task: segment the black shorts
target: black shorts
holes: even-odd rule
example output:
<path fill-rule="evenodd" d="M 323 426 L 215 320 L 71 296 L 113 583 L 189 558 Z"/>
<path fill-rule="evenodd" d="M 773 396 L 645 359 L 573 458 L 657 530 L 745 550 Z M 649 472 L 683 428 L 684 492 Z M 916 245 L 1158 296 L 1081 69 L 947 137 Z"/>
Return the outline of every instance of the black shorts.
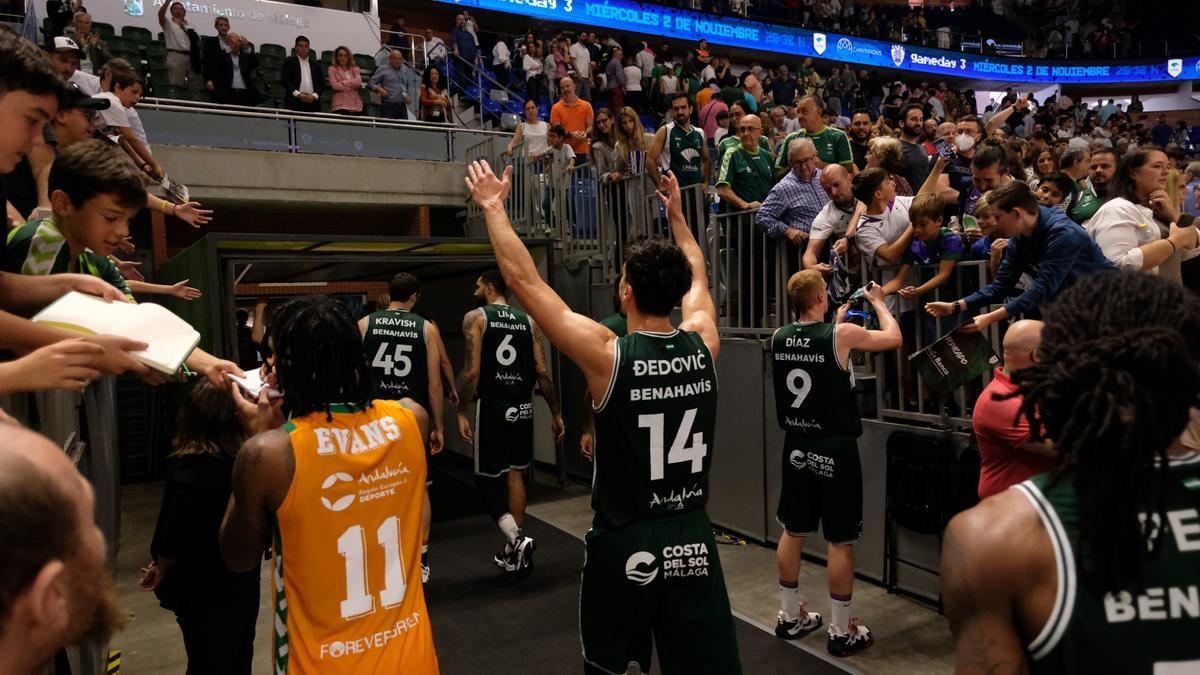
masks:
<path fill-rule="evenodd" d="M 734 624 L 711 524 L 703 508 L 683 513 L 641 521 L 617 528 L 594 527 L 585 536 L 585 558 L 580 591 L 580 627 L 586 673 L 625 674 L 631 662 L 639 664 L 642 673 L 650 673 L 651 646 L 653 640 L 664 675 L 737 675 L 741 673 Z"/>
<path fill-rule="evenodd" d="M 790 535 L 811 536 L 821 527 L 825 538 L 830 544 L 853 544 L 862 532 L 862 507 L 863 495 L 861 466 L 856 437 L 810 438 L 790 433 L 786 435 L 782 459 L 782 486 L 776 519 Z"/>
<path fill-rule="evenodd" d="M 533 462 L 533 404 L 531 399 L 522 400 L 482 399 L 477 400 L 474 434 L 475 474 L 497 478 L 512 469 L 525 469 Z"/>

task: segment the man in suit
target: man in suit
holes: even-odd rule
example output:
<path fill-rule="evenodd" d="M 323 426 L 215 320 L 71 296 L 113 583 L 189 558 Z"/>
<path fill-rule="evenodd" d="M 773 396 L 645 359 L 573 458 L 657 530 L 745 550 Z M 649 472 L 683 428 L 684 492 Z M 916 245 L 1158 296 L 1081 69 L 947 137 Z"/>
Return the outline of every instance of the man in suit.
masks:
<path fill-rule="evenodd" d="M 294 45 L 294 54 L 285 60 L 281 73 L 285 93 L 284 108 L 291 110 L 313 112 L 320 112 L 319 98 L 325 87 L 325 80 L 319 64 L 312 57 L 308 38 L 301 35 L 296 38 Z"/>
<path fill-rule="evenodd" d="M 213 53 L 205 58 L 206 84 L 211 86 L 210 90 L 213 101 L 218 103 L 248 106 L 254 106 L 263 100 L 263 95 L 258 91 L 251 74 L 258 68 L 258 59 L 251 45 L 245 37 L 234 33 L 226 33 L 224 42 L 218 42 Z M 210 38 L 214 43 L 220 38 Z"/>
<path fill-rule="evenodd" d="M 214 20 L 214 26 L 217 32 L 217 36 L 203 36 L 202 41 L 202 72 L 205 89 L 211 96 L 215 94 L 217 87 L 218 70 L 221 71 L 222 54 L 230 51 L 228 40 L 231 26 L 227 17 L 219 16 Z"/>

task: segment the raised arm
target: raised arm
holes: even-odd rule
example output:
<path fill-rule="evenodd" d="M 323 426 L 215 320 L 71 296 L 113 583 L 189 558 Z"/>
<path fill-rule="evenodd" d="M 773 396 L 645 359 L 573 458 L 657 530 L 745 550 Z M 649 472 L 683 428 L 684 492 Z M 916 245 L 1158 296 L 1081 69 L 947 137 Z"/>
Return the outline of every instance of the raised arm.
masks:
<path fill-rule="evenodd" d="M 695 238 L 682 212 L 681 195 L 678 183 L 672 172 L 668 172 L 661 181 L 662 189 L 658 191 L 659 200 L 664 204 L 673 238 L 687 259 L 692 273 L 691 285 L 681 303 L 683 321 L 679 328 L 699 333 L 713 357 L 717 358 L 720 348 L 720 340 L 716 326 L 716 309 L 709 291 L 706 267 L 703 252 Z"/>
<path fill-rule="evenodd" d="M 939 154 L 932 169 L 928 175 L 925 181 L 919 189 L 918 194 L 924 194 L 929 193 L 936 194 L 940 193 L 939 186 L 939 180 L 948 164 L 948 160 L 943 156 Z"/>
<path fill-rule="evenodd" d="M 542 328 L 553 344 L 581 368 L 594 395 L 601 394 L 607 390 L 612 372 L 615 335 L 596 321 L 573 311 L 542 279 L 528 250 L 513 229 L 504 209 L 504 201 L 511 187 L 511 167 L 506 168 L 502 178 L 495 175 L 485 160 L 470 164 L 466 184 L 475 201 L 483 210 L 495 256 L 505 281 L 526 310 Z M 467 394 L 460 388 L 460 396 Z"/>
<path fill-rule="evenodd" d="M 990 137 L 994 130 L 1002 126 L 1013 113 L 1019 108 L 1024 109 L 1029 104 L 1026 96 L 1022 95 L 1013 104 L 994 114 L 992 118 L 987 121 L 985 128 L 985 134 Z"/>
<path fill-rule="evenodd" d="M 549 370 L 543 347 L 543 335 L 535 321 L 533 321 L 533 343 L 535 370 L 539 389 L 553 415 L 552 427 L 556 440 L 562 440 L 565 434 L 565 425 L 562 419 L 559 398 L 553 378 Z"/>

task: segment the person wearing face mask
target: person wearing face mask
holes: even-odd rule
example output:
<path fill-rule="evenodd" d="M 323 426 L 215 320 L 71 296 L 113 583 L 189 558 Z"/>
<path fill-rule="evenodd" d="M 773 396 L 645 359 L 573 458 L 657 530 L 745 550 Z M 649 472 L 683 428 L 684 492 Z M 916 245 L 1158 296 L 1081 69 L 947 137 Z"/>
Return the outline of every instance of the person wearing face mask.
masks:
<path fill-rule="evenodd" d="M 977 146 L 983 135 L 983 126 L 977 116 L 967 115 L 959 118 L 955 126 L 955 132 L 949 141 L 954 151 L 947 163 L 938 184 L 939 188 L 951 188 L 958 194 L 957 201 L 961 202 L 970 194 L 972 186 L 971 177 L 971 164 L 977 150 Z"/>

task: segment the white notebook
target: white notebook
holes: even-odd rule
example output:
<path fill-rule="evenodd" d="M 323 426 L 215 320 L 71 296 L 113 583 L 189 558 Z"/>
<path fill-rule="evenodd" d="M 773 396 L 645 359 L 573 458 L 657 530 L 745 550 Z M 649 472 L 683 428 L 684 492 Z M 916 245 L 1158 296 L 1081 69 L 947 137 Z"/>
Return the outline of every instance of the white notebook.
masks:
<path fill-rule="evenodd" d="M 245 377 L 240 377 L 228 372 L 227 377 L 242 387 L 252 400 L 257 400 L 261 392 L 265 390 L 269 399 L 281 398 L 283 394 L 277 390 L 266 385 L 262 380 L 260 370 L 255 369 L 245 370 Z"/>
<path fill-rule="evenodd" d="M 199 343 L 200 335 L 193 327 L 164 307 L 154 304 L 136 304 L 117 301 L 107 302 L 95 296 L 73 291 L 64 295 L 33 317 L 33 321 L 85 334 L 111 334 L 147 343 L 150 347 L 145 351 L 130 352 L 131 356 L 150 367 L 167 374 L 174 374 L 183 362 Z"/>

